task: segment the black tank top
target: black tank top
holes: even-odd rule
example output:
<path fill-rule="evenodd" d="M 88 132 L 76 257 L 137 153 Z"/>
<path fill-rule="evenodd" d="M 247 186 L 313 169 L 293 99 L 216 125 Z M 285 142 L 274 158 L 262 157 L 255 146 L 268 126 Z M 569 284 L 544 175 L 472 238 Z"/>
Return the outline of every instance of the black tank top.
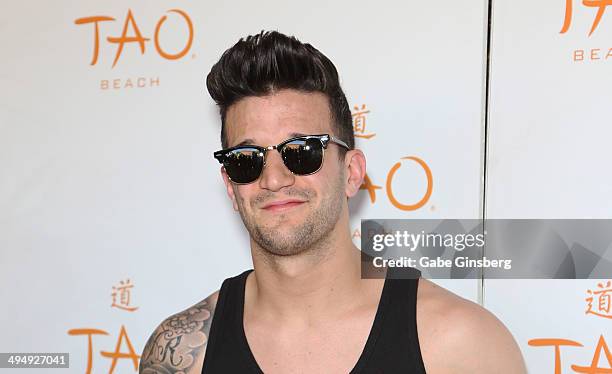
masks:
<path fill-rule="evenodd" d="M 416 306 L 419 270 L 410 267 L 410 271 L 418 272 L 416 279 L 396 279 L 386 278 L 371 330 L 362 353 L 350 374 L 398 373 L 415 374 L 424 374 L 425 370 L 418 341 L 416 318 Z M 220 289 L 211 327 L 202 370 L 202 374 L 232 373 L 262 373 L 248 345 L 243 325 L 244 297 L 246 278 L 252 269 L 224 281 Z"/>

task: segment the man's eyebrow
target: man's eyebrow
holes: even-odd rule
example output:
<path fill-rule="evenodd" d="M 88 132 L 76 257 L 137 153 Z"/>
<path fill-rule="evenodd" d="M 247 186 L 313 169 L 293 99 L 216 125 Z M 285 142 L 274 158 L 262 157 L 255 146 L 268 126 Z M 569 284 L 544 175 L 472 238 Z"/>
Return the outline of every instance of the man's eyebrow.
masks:
<path fill-rule="evenodd" d="M 235 145 L 234 146 L 234 147 L 248 145 L 256 145 L 256 141 L 250 138 L 247 138 L 240 142 Z M 307 134 L 294 132 L 292 133 L 290 133 L 288 138 L 287 139 L 304 136 L 308 135 Z"/>
<path fill-rule="evenodd" d="M 235 145 L 234 146 L 234 147 L 238 146 L 249 145 L 255 145 L 255 141 L 252 139 L 248 138 Z"/>
<path fill-rule="evenodd" d="M 299 137 L 307 135 L 307 134 L 300 133 L 296 133 L 294 132 L 289 134 L 289 138 Z"/>

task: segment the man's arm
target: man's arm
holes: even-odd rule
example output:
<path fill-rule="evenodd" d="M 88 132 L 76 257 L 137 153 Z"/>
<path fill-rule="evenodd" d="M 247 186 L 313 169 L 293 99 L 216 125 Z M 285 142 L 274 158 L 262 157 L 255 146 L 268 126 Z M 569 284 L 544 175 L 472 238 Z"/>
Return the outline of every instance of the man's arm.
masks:
<path fill-rule="evenodd" d="M 218 291 L 184 311 L 169 317 L 162 322 L 152 334 L 148 340 L 143 350 L 139 367 L 139 374 L 174 373 L 178 371 L 188 374 L 200 374 L 201 372 L 210 329 L 218 296 Z"/>
<path fill-rule="evenodd" d="M 461 373 L 484 374 L 496 373 L 513 374 L 523 374 L 527 373 L 520 349 L 510 332 L 502 322 L 490 312 L 476 304 L 470 302 L 458 308 L 452 313 L 455 323 L 448 327 L 447 338 L 442 344 L 442 350 L 447 352 L 449 358 L 448 367 L 453 369 L 448 373 Z"/>
<path fill-rule="evenodd" d="M 425 365 L 428 374 L 489 374 L 493 373 L 516 374 L 526 374 L 526 369 L 519 347 L 511 334 L 499 319 L 482 307 L 449 291 L 426 279 L 420 279 L 418 288 L 417 319 L 420 348 Z"/>

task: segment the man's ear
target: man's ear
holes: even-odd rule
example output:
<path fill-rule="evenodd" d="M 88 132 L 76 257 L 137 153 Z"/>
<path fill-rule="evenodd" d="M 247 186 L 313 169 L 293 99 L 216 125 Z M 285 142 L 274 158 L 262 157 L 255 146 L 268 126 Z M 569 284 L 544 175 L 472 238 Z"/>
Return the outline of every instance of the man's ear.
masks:
<path fill-rule="evenodd" d="M 234 185 L 233 184 L 230 180 L 223 166 L 221 166 L 220 170 L 226 187 L 226 191 L 229 197 L 232 200 L 232 204 L 235 211 L 238 211 L 238 206 L 236 201 L 236 197 L 233 189 Z"/>
<path fill-rule="evenodd" d="M 349 198 L 357 194 L 364 180 L 366 172 L 366 161 L 365 156 L 362 151 L 357 149 L 347 151 L 345 156 L 346 178 L 346 194 Z"/>

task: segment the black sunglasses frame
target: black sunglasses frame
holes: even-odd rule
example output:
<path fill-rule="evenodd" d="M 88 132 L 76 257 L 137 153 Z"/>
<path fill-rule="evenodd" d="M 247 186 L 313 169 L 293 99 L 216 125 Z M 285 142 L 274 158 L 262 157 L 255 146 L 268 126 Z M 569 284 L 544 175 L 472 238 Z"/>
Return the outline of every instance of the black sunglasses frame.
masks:
<path fill-rule="evenodd" d="M 263 172 L 266 162 L 266 156 L 268 151 L 273 150 L 277 150 L 282 156 L 282 151 L 285 145 L 297 140 L 317 139 L 321 142 L 322 148 L 321 162 L 317 170 L 310 173 L 302 174 L 295 173 L 286 165 L 284 157 L 283 159 L 283 163 L 292 174 L 302 176 L 314 174 L 320 170 L 324 162 L 325 150 L 330 142 L 331 142 L 350 150 L 350 147 L 343 141 L 329 134 L 320 134 L 316 135 L 306 135 L 290 138 L 276 145 L 265 147 L 254 145 L 240 145 L 220 150 L 213 153 L 214 158 L 218 160 L 220 164 L 224 164 L 226 158 L 230 156 L 233 151 L 241 149 L 254 149 L 258 150 L 263 158 L 263 163 L 262 168 L 258 176 L 253 181 L 247 182 L 237 182 L 232 180 L 228 173 L 228 177 L 234 184 L 249 184 L 257 181 Z"/>

